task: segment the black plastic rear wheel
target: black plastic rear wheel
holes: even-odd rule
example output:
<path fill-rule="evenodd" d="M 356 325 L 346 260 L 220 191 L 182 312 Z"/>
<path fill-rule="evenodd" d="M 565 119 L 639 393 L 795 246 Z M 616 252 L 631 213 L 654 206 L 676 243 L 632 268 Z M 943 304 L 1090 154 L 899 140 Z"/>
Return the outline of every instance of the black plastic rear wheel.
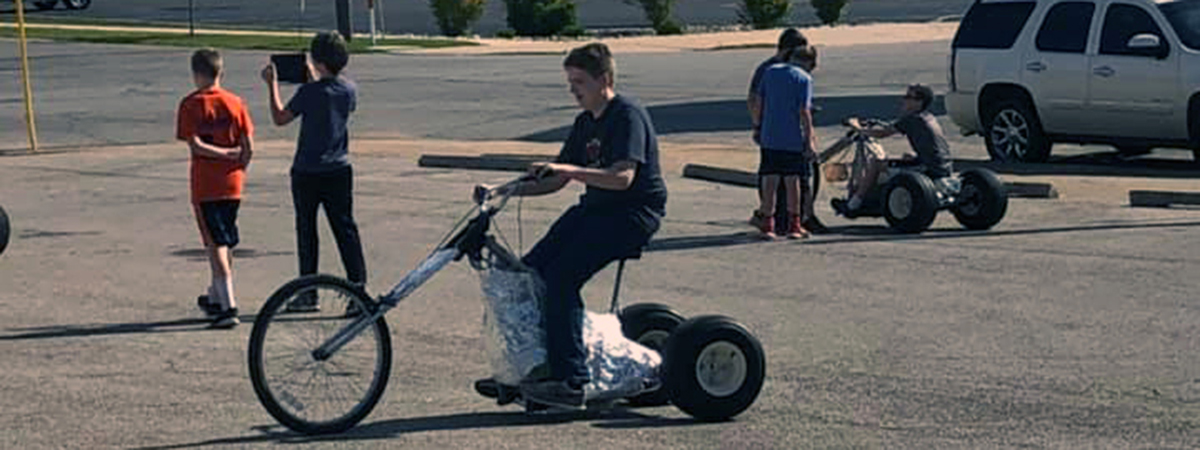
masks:
<path fill-rule="evenodd" d="M 902 171 L 890 179 L 884 187 L 881 202 L 881 208 L 885 218 L 892 228 L 903 233 L 919 233 L 927 230 L 935 218 L 938 210 L 937 204 L 936 189 L 930 179 L 922 173 L 910 171 Z"/>
<path fill-rule="evenodd" d="M 740 414 L 753 404 L 761 390 L 765 376 L 765 355 L 759 341 L 744 327 L 730 318 L 722 316 L 701 316 L 684 322 L 668 340 L 666 350 L 666 368 L 665 387 L 672 403 L 686 413 L 699 420 L 712 421 L 725 420 Z"/>
<path fill-rule="evenodd" d="M 620 314 L 623 335 L 627 338 L 658 352 L 663 353 L 667 341 L 673 332 L 686 320 L 668 306 L 651 303 L 644 303 L 629 306 L 623 309 Z M 670 399 L 665 389 L 660 389 L 628 399 L 629 403 L 636 406 L 660 406 L 669 403 Z"/>
<path fill-rule="evenodd" d="M 972 230 L 984 230 L 989 229 L 999 222 L 1006 213 L 1008 200 L 1003 183 L 993 172 L 985 169 L 973 169 L 963 172 L 960 176 L 961 184 L 960 195 L 951 210 L 958 221 L 965 227 Z"/>

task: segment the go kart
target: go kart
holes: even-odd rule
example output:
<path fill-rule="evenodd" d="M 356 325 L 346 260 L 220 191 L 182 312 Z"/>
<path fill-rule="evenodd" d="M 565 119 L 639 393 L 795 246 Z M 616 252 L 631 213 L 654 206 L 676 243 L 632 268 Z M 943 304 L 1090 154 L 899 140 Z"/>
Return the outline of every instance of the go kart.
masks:
<path fill-rule="evenodd" d="M 488 231 L 494 219 L 502 210 L 510 197 L 488 198 L 486 190 L 475 192 L 476 204 L 432 253 L 385 294 L 374 300 L 359 286 L 329 275 L 306 276 L 291 281 L 276 290 L 259 311 L 251 333 L 248 355 L 250 377 L 256 395 L 269 414 L 291 430 L 307 434 L 337 433 L 351 428 L 369 414 L 384 393 L 392 362 L 391 332 L 383 316 L 448 264 L 464 258 L 480 274 L 484 300 L 483 342 L 492 377 L 475 385 L 477 391 L 504 404 L 521 404 L 530 412 L 554 413 L 549 407 L 521 398 L 517 384 L 543 368 L 546 356 L 540 306 L 542 285 L 537 275 Z M 583 332 L 592 382 L 584 386 L 585 408 L 606 408 L 618 403 L 634 405 L 673 405 L 700 420 L 723 420 L 740 414 L 756 400 L 765 378 L 765 356 L 760 343 L 746 328 L 728 317 L 709 315 L 686 319 L 662 304 L 635 304 L 620 310 L 617 296 L 625 261 L 640 256 L 634 253 L 619 260 L 613 299 L 609 314 L 586 313 Z M 285 312 L 292 301 L 319 299 L 320 311 L 310 313 Z M 528 175 L 509 183 L 529 180 Z"/>
<path fill-rule="evenodd" d="M 902 233 L 920 233 L 928 229 L 940 211 L 949 210 L 961 225 L 970 230 L 987 230 L 1000 222 L 1006 214 L 1008 200 L 1004 185 L 994 172 L 981 168 L 970 169 L 951 176 L 932 179 L 924 173 L 909 167 L 902 160 L 886 160 L 887 165 L 859 208 L 846 218 L 869 217 L 883 217 L 891 228 Z M 843 181 L 850 178 L 849 192 L 855 192 L 854 184 L 874 155 L 884 154 L 876 139 L 852 128 L 837 142 L 819 155 L 827 181 Z M 853 146 L 853 160 L 850 164 L 830 162 Z M 885 127 L 886 123 L 875 118 L 862 121 L 863 129 Z"/>

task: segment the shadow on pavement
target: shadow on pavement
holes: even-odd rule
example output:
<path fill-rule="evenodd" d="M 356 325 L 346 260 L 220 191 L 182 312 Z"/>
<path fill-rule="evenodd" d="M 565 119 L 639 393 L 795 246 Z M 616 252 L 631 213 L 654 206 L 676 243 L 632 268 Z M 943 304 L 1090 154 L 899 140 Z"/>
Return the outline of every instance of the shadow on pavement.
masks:
<path fill-rule="evenodd" d="M 845 237 L 816 238 L 805 241 L 805 245 L 823 245 L 847 243 L 909 241 L 952 239 L 978 237 L 994 237 L 1094 231 L 1129 230 L 1157 228 L 1185 228 L 1200 227 L 1200 221 L 1156 223 L 1126 223 L 1072 226 L 1027 229 L 972 231 L 963 229 L 947 228 L 931 230 L 923 234 L 897 234 L 888 227 L 881 217 L 877 225 L 828 226 L 831 235 L 841 235 Z"/>
<path fill-rule="evenodd" d="M 1052 156 L 1047 163 L 1004 163 L 976 160 L 954 160 L 955 169 L 959 171 L 977 167 L 987 168 L 1000 174 L 1019 175 L 1063 175 L 1164 178 L 1180 178 L 1184 179 L 1200 177 L 1200 165 L 1189 160 L 1143 157 L 1126 160 L 1121 159 L 1117 151 L 1097 152 L 1066 156 Z"/>
<path fill-rule="evenodd" d="M 765 242 L 752 231 L 747 231 L 732 234 L 714 235 L 702 235 L 670 237 L 652 240 L 645 248 L 645 252 L 684 250 L 703 248 L 711 248 L 760 243 Z"/>
<path fill-rule="evenodd" d="M 647 107 L 658 134 L 663 135 L 679 133 L 706 132 L 751 131 L 751 124 L 745 99 L 708 101 L 652 106 Z M 897 115 L 902 92 L 892 95 L 868 95 L 823 97 L 814 99 L 814 106 L 820 110 L 814 117 L 814 126 L 821 127 L 839 125 L 844 118 L 849 116 L 890 118 Z M 565 126 L 518 137 L 518 140 L 537 142 L 560 142 L 565 140 L 571 127 Z M 935 115 L 946 115 L 943 99 L 940 95 L 931 107 Z"/>
<path fill-rule="evenodd" d="M 0 335 L 0 341 L 9 341 L 105 335 L 113 335 L 143 333 L 162 333 L 200 331 L 210 331 L 207 327 L 213 319 L 197 318 L 167 321 L 138 323 L 108 324 L 74 325 L 56 325 L 40 327 L 9 329 L 18 333 Z M 255 319 L 255 315 L 242 315 L 238 318 L 244 323 L 252 323 Z"/>
<path fill-rule="evenodd" d="M 142 449 L 176 449 L 224 445 L 236 446 L 270 442 L 293 444 L 321 442 L 342 442 L 360 440 L 377 440 L 394 438 L 411 433 L 544 425 L 577 421 L 600 421 L 593 426 L 600 428 L 630 428 L 664 426 L 682 426 L 704 423 L 689 419 L 671 419 L 644 415 L 628 409 L 618 408 L 609 410 L 587 410 L 541 415 L 531 415 L 514 411 L 479 412 L 387 420 L 362 424 L 343 433 L 330 435 L 307 436 L 289 431 L 280 431 L 278 426 L 262 426 L 254 428 L 262 435 L 211 439 L 206 441 L 162 446 L 142 447 Z"/>
<path fill-rule="evenodd" d="M 1200 221 L 1156 223 L 1120 223 L 1008 230 L 993 230 L 975 231 L 956 228 L 933 229 L 921 234 L 899 234 L 887 226 L 884 219 L 863 218 L 862 221 L 878 221 L 873 224 L 828 226 L 829 232 L 803 241 L 803 245 L 824 245 L 849 243 L 915 241 L 985 237 L 1011 236 L 1098 231 L 1148 229 L 1155 228 L 1185 228 L 1200 227 Z M 729 234 L 681 236 L 656 239 L 650 242 L 645 249 L 646 252 L 686 250 L 764 243 L 753 230 Z M 782 238 L 773 242 L 786 242 Z"/>

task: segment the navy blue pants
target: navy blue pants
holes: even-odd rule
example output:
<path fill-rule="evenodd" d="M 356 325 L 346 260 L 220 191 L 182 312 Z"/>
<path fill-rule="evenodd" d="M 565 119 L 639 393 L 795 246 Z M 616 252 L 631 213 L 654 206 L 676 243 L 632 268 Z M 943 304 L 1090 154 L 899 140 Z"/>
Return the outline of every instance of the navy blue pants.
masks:
<path fill-rule="evenodd" d="M 317 221 L 318 208 L 323 206 L 332 231 L 336 240 L 347 277 L 351 282 L 365 284 L 366 280 L 365 262 L 357 225 L 352 214 L 352 190 L 353 184 L 352 169 L 348 167 L 330 172 L 313 174 L 292 173 L 291 184 L 295 214 L 300 276 L 317 274 L 319 249 Z"/>
<path fill-rule="evenodd" d="M 589 279 L 611 262 L 646 245 L 658 225 L 658 217 L 646 217 L 644 213 L 589 211 L 577 204 L 565 212 L 523 259 L 524 263 L 536 270 L 545 282 L 547 290 L 543 308 L 543 327 L 546 332 L 547 357 L 552 379 L 563 380 L 577 387 L 591 381 L 586 364 L 587 352 L 583 343 L 582 328 L 584 305 L 580 290 Z M 647 230 L 646 222 L 652 224 L 654 230 Z M 640 222 L 635 214 L 643 214 Z"/>

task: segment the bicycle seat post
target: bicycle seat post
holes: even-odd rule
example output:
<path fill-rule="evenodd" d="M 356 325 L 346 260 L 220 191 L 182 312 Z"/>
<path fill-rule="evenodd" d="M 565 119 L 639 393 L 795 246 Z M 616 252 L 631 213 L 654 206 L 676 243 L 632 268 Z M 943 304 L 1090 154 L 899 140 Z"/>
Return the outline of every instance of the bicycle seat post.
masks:
<path fill-rule="evenodd" d="M 619 259 L 615 281 L 614 284 L 612 300 L 609 312 L 613 314 L 619 314 L 619 291 L 624 267 L 626 262 L 626 258 Z"/>

